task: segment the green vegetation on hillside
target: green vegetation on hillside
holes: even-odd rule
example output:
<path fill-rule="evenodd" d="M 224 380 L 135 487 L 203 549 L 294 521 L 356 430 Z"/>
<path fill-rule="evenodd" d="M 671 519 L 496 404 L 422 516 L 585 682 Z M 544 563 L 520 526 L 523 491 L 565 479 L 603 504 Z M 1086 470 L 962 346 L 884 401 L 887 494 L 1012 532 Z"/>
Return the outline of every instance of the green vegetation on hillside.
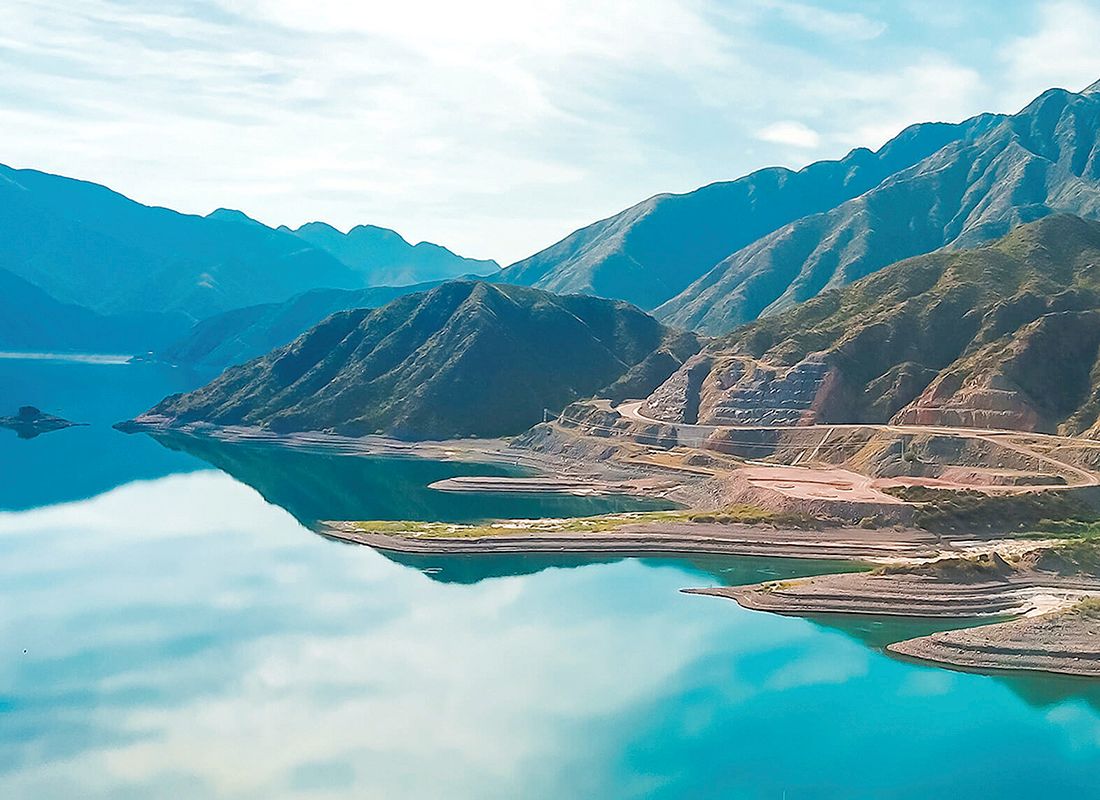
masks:
<path fill-rule="evenodd" d="M 1071 538 L 1094 536 L 1100 525 L 1100 514 L 1071 492 L 1043 491 L 1014 494 L 988 494 L 972 490 L 952 490 L 921 487 L 897 487 L 885 491 L 909 502 L 917 504 L 913 520 L 919 527 L 941 533 L 958 533 L 992 531 L 1021 534 L 1041 534 Z"/>
<path fill-rule="evenodd" d="M 1100 223 L 1067 216 L 1054 216 L 1020 227 L 993 244 L 975 250 L 939 252 L 897 263 L 841 290 L 830 292 L 784 313 L 752 323 L 709 346 L 651 400 L 653 406 L 698 408 L 716 415 L 735 407 L 743 417 L 751 416 L 754 402 L 769 407 L 797 402 L 822 422 L 894 422 L 1088 433 L 1100 421 Z M 721 421 L 701 414 L 699 422 Z"/>

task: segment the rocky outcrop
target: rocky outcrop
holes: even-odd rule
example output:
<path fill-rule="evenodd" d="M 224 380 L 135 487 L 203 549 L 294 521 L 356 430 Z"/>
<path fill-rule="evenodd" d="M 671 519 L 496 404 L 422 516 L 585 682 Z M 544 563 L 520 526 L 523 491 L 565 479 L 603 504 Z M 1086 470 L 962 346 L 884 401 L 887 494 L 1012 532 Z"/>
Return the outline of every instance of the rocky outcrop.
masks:
<path fill-rule="evenodd" d="M 0 417 L 0 426 L 14 430 L 20 438 L 27 439 L 34 438 L 42 434 L 82 424 L 73 422 L 46 413 L 33 406 L 22 406 L 15 416 Z"/>

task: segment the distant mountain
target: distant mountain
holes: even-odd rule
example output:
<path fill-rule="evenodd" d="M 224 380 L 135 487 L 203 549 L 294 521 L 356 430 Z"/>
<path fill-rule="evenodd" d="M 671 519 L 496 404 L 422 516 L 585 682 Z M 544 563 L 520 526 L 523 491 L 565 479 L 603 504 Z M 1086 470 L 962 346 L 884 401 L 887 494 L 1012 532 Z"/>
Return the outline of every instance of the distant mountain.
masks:
<path fill-rule="evenodd" d="M 314 246 L 326 251 L 361 274 L 367 286 L 400 286 L 472 276 L 484 277 L 497 274 L 501 268 L 495 261 L 464 258 L 439 245 L 425 242 L 412 245 L 395 231 L 371 225 L 361 225 L 353 228 L 345 234 L 324 222 L 312 222 L 292 231 L 284 227 L 279 229 L 290 232 Z"/>
<path fill-rule="evenodd" d="M 735 181 L 715 183 L 686 194 L 654 196 L 612 217 L 578 230 L 558 243 L 503 270 L 501 281 L 559 292 L 577 292 L 627 300 L 649 310 L 673 298 L 731 254 L 795 220 L 833 208 L 872 189 L 887 178 L 918 163 L 953 142 L 978 136 L 1002 120 L 997 115 L 983 115 L 959 124 L 926 123 L 911 126 L 876 152 L 860 147 L 841 160 L 817 162 L 797 172 L 778 167 L 763 169 Z"/>
<path fill-rule="evenodd" d="M 231 365 L 243 363 L 288 343 L 333 313 L 350 309 L 379 307 L 400 296 L 429 289 L 439 283 L 438 282 L 400 287 L 376 287 L 358 290 L 316 289 L 303 293 L 281 303 L 264 304 L 231 310 L 198 322 L 183 336 L 160 350 L 157 355 L 160 360 L 182 365 L 222 369 Z"/>
<path fill-rule="evenodd" d="M 851 282 L 900 259 L 943 248 L 960 249 L 991 241 L 1020 224 L 1061 212 L 1100 219 L 1100 93 L 1091 90 L 1078 94 L 1057 89 L 1046 92 L 1015 116 L 999 119 L 984 117 L 961 125 L 962 135 L 907 169 L 901 170 L 870 190 L 831 209 L 796 220 L 738 250 L 655 311 L 657 316 L 671 325 L 719 334 L 758 317 L 776 313 L 825 291 Z"/>
<path fill-rule="evenodd" d="M 695 336 L 670 331 L 642 312 L 628 304 L 583 296 L 558 296 L 528 288 L 456 280 L 426 292 L 404 296 L 379 309 L 337 312 L 290 344 L 242 366 L 230 368 L 210 384 L 193 392 L 168 398 L 138 419 L 138 424 L 180 424 L 196 421 L 225 425 L 259 425 L 278 431 L 332 430 L 353 436 L 378 432 L 411 439 L 514 434 L 541 420 L 545 408 L 555 412 L 574 400 L 599 393 L 626 396 L 644 396 L 699 348 Z"/>
<path fill-rule="evenodd" d="M 645 414 L 671 421 L 748 425 L 809 423 L 886 422 L 989 427 L 1100 435 L 1100 223 L 1059 215 L 1023 226 L 993 244 L 975 250 L 942 251 L 900 262 L 840 290 L 829 291 L 804 304 L 746 326 L 712 344 L 690 360 L 646 400 Z"/>
<path fill-rule="evenodd" d="M 178 312 L 196 320 L 235 307 L 282 300 L 313 287 L 362 288 L 362 276 L 323 250 L 310 246 L 291 234 L 220 217 L 205 218 L 142 205 L 102 186 L 35 171 L 0 166 L 0 235 L 5 244 L 3 268 L 37 286 L 62 303 L 81 305 L 101 314 Z"/>
<path fill-rule="evenodd" d="M 160 346 L 182 334 L 189 324 L 188 318 L 181 314 L 138 313 L 110 316 L 101 315 L 84 307 L 59 302 L 41 289 L 6 270 L 0 269 L 0 350 L 25 351 L 91 352 L 129 354 L 144 352 Z"/>

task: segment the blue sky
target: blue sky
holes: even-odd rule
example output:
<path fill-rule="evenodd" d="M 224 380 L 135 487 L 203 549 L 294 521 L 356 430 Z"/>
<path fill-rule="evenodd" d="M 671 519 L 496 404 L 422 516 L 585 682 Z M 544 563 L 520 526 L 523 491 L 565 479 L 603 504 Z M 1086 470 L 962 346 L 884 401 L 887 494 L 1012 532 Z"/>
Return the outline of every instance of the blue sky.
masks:
<path fill-rule="evenodd" d="M 343 228 L 364 222 L 394 227 L 411 240 L 434 240 L 464 254 L 510 262 L 550 244 L 573 229 L 661 191 L 683 191 L 776 163 L 794 168 L 862 146 L 877 147 L 910 122 L 961 119 L 983 111 L 1014 111 L 1051 85 L 1079 90 L 1100 77 L 1100 4 L 1070 0 L 1027 2 L 893 0 L 888 2 L 634 0 L 337 2 L 333 0 L 3 0 L 0 33 L 0 162 L 95 180 L 145 202 L 203 214 L 219 206 L 237 207 L 271 225 L 322 219 Z"/>

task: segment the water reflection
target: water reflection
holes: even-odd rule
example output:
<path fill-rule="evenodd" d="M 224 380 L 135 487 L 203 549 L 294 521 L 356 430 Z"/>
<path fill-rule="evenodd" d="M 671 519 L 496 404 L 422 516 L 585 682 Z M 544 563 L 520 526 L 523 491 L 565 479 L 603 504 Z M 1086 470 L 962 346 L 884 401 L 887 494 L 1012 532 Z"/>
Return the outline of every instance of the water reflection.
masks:
<path fill-rule="evenodd" d="M 997 681 L 895 662 L 848 636 L 802 620 L 744 611 L 731 602 L 679 594 L 678 589 L 703 582 L 768 577 L 778 567 L 746 561 L 723 573 L 718 560 L 626 559 L 571 568 L 497 567 L 504 577 L 445 583 L 364 548 L 342 546 L 306 532 L 290 515 L 223 473 L 205 471 L 128 485 L 87 501 L 0 516 L 0 797 L 182 797 L 555 798 L 773 798 L 928 797 L 1020 798 L 1091 792 L 1100 751 L 1100 713 L 1072 699 L 1042 710 L 1022 701 Z"/>
<path fill-rule="evenodd" d="M 167 448 L 194 456 L 258 490 L 265 499 L 288 510 L 295 518 L 307 525 L 326 519 L 397 519 L 471 522 L 491 518 L 527 518 L 572 516 L 669 507 L 665 502 L 622 497 L 588 497 L 450 493 L 428 489 L 429 484 L 445 478 L 462 475 L 517 475 L 525 473 L 508 465 L 436 461 L 417 458 L 365 458 L 261 444 L 227 443 L 212 439 L 175 434 L 157 434 L 153 437 Z"/>
<path fill-rule="evenodd" d="M 738 558 L 702 555 L 657 557 L 623 554 L 541 553 L 426 554 L 381 551 L 387 559 L 419 571 L 438 582 L 469 584 L 492 578 L 532 575 L 547 569 L 564 569 L 620 562 L 629 558 L 654 568 L 670 566 L 684 572 L 687 577 L 683 588 L 705 585 L 739 586 L 770 580 L 785 579 L 838 572 L 847 572 L 856 569 L 848 562 L 833 562 L 796 559 Z"/>
<path fill-rule="evenodd" d="M 941 631 L 967 628 L 999 621 L 995 619 L 929 619 L 894 617 L 843 615 L 833 614 L 806 617 L 813 623 L 823 628 L 838 631 L 876 650 L 884 651 L 887 645 Z M 1039 708 L 1049 708 L 1070 701 L 1079 701 L 1087 704 L 1094 710 L 1100 713 L 1100 684 L 1096 680 L 1078 677 L 986 670 L 951 668 L 958 671 L 987 676 L 1004 684 L 1028 703 Z"/>

